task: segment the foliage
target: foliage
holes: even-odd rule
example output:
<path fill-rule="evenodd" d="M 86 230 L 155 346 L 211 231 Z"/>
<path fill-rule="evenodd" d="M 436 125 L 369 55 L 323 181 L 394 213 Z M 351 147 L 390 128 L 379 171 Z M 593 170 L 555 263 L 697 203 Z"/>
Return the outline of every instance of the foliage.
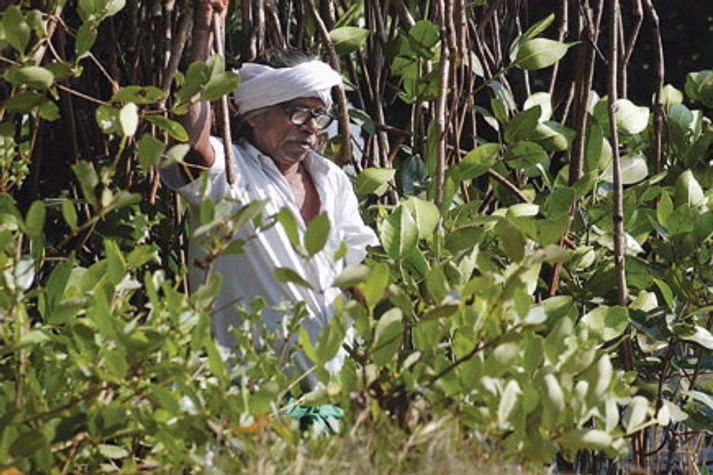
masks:
<path fill-rule="evenodd" d="M 375 43 L 363 2 L 349 2 L 329 29 L 345 70 L 363 54 L 389 68 L 388 87 L 375 91 L 391 101 L 364 101 L 364 74 L 354 77 L 352 122 L 359 130 L 356 188 L 364 215 L 381 238 L 364 265 L 348 268 L 334 284 L 362 295 L 347 300 L 316 342 L 299 329 L 306 312 L 302 305 L 283 306 L 283 333 L 270 335 L 259 321 L 267 304 L 260 298 L 239 307 L 244 325 L 236 335 L 241 356 L 222 354 L 210 336 L 210 320 L 222 276 L 209 271 L 217 256 L 243 252 L 245 243 L 267 226 L 282 226 L 304 260 L 322 251 L 331 224 L 325 214 L 313 220 L 302 236 L 291 214 L 263 215 L 264 203 L 202 202 L 190 232 L 184 222 L 183 203 L 175 204 L 170 193 L 156 190 L 159 166 L 184 159 L 188 136 L 177 119 L 193 100 L 214 100 L 234 89 L 239 81 L 219 56 L 188 65 L 173 76 L 145 76 L 146 82 L 108 77 L 111 91 L 95 91 L 80 146 L 71 101 L 85 77 L 102 69 L 100 33 L 134 15 L 122 1 L 84 2 L 38 10 L 24 3 L 4 9 L 0 37 L 7 94 L 2 106 L 0 204 L 0 374 L 0 466 L 30 472 L 178 470 L 216 466 L 228 473 L 259 465 L 269 453 L 285 463 L 306 453 L 323 460 L 368 440 L 382 466 L 417 467 L 427 447 L 450 441 L 468 456 L 482 446 L 483 456 L 542 467 L 559 457 L 570 462 L 589 449 L 626 462 L 629 435 L 654 426 L 671 429 L 683 421 L 690 430 L 709 430 L 713 413 L 711 308 L 713 205 L 711 162 L 713 74 L 708 70 L 689 73 L 683 92 L 669 85 L 662 95 L 666 125 L 658 161 L 656 111 L 619 97 L 616 118 L 624 192 L 627 284 L 632 297 L 624 306 L 615 300 L 612 141 L 607 99 L 592 92 L 585 104 L 588 126 L 582 131 L 563 117 L 539 73 L 565 59 L 575 45 L 546 37 L 554 16 L 546 17 L 511 40 L 499 65 L 472 51 L 449 64 L 471 77 L 470 91 L 450 89 L 438 74 L 449 46 L 436 19 L 413 2 L 405 2 L 419 20 L 402 25 L 394 14 L 388 43 Z M 329 400 L 348 410 L 343 434 L 329 441 L 303 434 L 282 414 L 288 394 L 309 405 Z M 75 134 L 60 191 L 37 201 L 26 196 L 44 153 L 52 157 L 45 129 L 60 124 Z M 434 103 L 448 92 L 454 124 L 461 110 L 473 112 L 473 123 L 439 137 L 436 117 L 422 105 Z M 187 237 L 203 245 L 206 254 L 198 264 L 210 272 L 202 285 L 189 294 L 184 286 L 189 266 L 182 247 Z M 323 365 L 337 353 L 350 319 L 358 335 L 340 378 L 330 378 Z M 302 350 L 314 363 L 319 389 L 303 395 L 289 355 Z M 537 90 L 518 100 L 508 80 L 530 71 Z M 576 136 L 584 139 L 583 174 L 575 181 L 569 180 Z M 629 341 L 635 342 L 636 368 L 626 372 L 618 350 Z M 75 36 L 69 48 L 44 56 L 65 28 Z M 285 267 L 275 271 L 279 281 L 309 286 L 302 276 Z M 382 137 L 388 120 L 403 128 L 398 145 Z M 439 142 L 453 146 L 441 181 Z M 316 18 L 306 17 L 299 27 L 305 37 L 314 36 Z M 336 158 L 342 145 L 337 136 L 325 151 Z M 289 349 L 272 345 L 280 339 L 299 340 Z M 191 16 L 182 2 L 176 20 Z M 243 10 L 233 16 L 247 22 Z"/>

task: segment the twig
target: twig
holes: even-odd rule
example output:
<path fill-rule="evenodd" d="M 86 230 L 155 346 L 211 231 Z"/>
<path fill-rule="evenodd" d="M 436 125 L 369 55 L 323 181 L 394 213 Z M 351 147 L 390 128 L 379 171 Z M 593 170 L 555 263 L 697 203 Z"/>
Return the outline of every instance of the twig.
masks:
<path fill-rule="evenodd" d="M 339 105 L 339 133 L 341 137 L 340 155 L 340 160 L 342 164 L 346 164 L 352 159 L 351 148 L 351 137 L 346 97 L 343 85 L 339 85 L 337 94 Z M 323 21 L 319 15 L 315 6 L 314 0 L 307 0 L 307 4 L 314 19 L 320 36 L 328 52 L 330 65 L 333 69 L 341 74 L 341 70 L 335 48 L 330 38 L 329 34 Z"/>
<path fill-rule="evenodd" d="M 443 190 L 445 169 L 446 151 L 446 102 L 448 91 L 448 87 L 450 67 L 450 36 L 447 29 L 448 23 L 453 23 L 447 19 L 452 10 L 452 0 L 439 0 L 437 4 L 439 20 L 441 43 L 441 60 L 439 63 L 439 91 L 436 103 L 436 110 L 434 120 L 436 127 L 437 143 L 436 148 L 437 160 L 436 164 L 435 191 L 435 204 L 439 209 L 441 217 L 441 223 L 445 213 L 443 199 Z"/>
<path fill-rule="evenodd" d="M 228 100 L 227 95 L 223 95 L 220 99 L 219 107 L 221 120 L 221 129 L 225 153 L 225 164 L 227 180 L 230 185 L 235 184 L 235 171 L 233 161 L 233 153 L 229 114 Z M 224 46 L 224 41 L 222 33 L 220 14 L 215 12 L 213 18 L 214 45 L 219 55 L 225 57 Z"/>
<path fill-rule="evenodd" d="M 664 83 L 664 62 L 663 47 L 659 23 L 659 18 L 655 8 L 651 0 L 644 0 L 645 7 L 652 24 L 652 33 L 655 49 L 656 86 L 654 112 L 654 167 L 656 174 L 661 171 L 662 138 L 664 115 L 664 108 L 663 103 L 662 90 Z"/>

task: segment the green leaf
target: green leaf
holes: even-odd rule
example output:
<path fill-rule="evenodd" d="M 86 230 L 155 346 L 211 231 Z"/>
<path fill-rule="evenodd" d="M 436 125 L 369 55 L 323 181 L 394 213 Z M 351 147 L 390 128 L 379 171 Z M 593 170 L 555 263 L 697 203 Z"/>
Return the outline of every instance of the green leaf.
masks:
<path fill-rule="evenodd" d="M 197 61 L 190 64 L 185 75 L 185 81 L 182 86 L 178 91 L 176 95 L 180 102 L 187 102 L 197 95 L 203 85 L 207 83 L 210 78 L 210 71 L 208 67 L 204 62 Z"/>
<path fill-rule="evenodd" d="M 469 152 L 456 167 L 454 173 L 458 181 L 470 180 L 484 174 L 494 165 L 500 150 L 499 144 L 495 143 L 488 143 L 480 145 Z"/>
<path fill-rule="evenodd" d="M 539 145 L 533 142 L 522 141 L 508 147 L 504 159 L 509 166 L 515 168 L 527 168 L 532 167 L 538 164 L 544 163 L 548 160 L 548 156 L 545 150 Z"/>
<path fill-rule="evenodd" d="M 701 103 L 708 108 L 713 108 L 713 70 L 708 69 L 700 71 L 688 73 L 686 81 L 685 88 L 686 95 L 693 100 Z"/>
<path fill-rule="evenodd" d="M 340 275 L 336 277 L 332 285 L 341 289 L 346 290 L 356 286 L 356 285 L 366 281 L 371 272 L 367 266 L 363 265 L 358 265 L 354 266 L 350 266 L 344 269 Z"/>
<path fill-rule="evenodd" d="M 236 90 L 240 82 L 240 77 L 235 73 L 229 71 L 227 72 L 222 72 L 216 75 L 212 76 L 206 84 L 202 95 L 202 99 L 208 101 L 214 101 L 227 94 Z"/>
<path fill-rule="evenodd" d="M 508 220 L 502 218 L 495 227 L 495 231 L 499 238 L 500 247 L 510 259 L 516 262 L 520 261 L 523 258 L 525 249 L 525 239 L 518 229 Z"/>
<path fill-rule="evenodd" d="M 96 196 L 94 191 L 99 181 L 97 174 L 92 164 L 87 161 L 81 161 L 73 165 L 72 164 L 72 169 L 80 183 L 83 196 L 87 202 L 94 206 L 96 205 Z"/>
<path fill-rule="evenodd" d="M 527 70 L 536 70 L 545 68 L 551 66 L 562 58 L 566 53 L 570 45 L 553 40 L 541 38 L 536 38 L 523 41 L 519 46 L 516 59 L 516 65 Z"/>
<path fill-rule="evenodd" d="M 329 236 L 330 230 L 330 222 L 326 212 L 323 212 L 309 222 L 304 237 L 304 245 L 309 257 L 313 256 L 322 250 Z"/>
<path fill-rule="evenodd" d="M 116 108 L 100 105 L 95 111 L 95 119 L 102 133 L 108 135 L 113 133 L 116 131 L 119 124 L 119 112 Z"/>
<path fill-rule="evenodd" d="M 562 188 L 555 188 L 546 199 L 544 207 L 544 214 L 549 218 L 555 218 L 567 215 L 569 209 L 574 202 L 575 198 L 574 188 L 568 187 L 564 187 Z"/>
<path fill-rule="evenodd" d="M 565 433 L 556 440 L 557 443 L 566 448 L 577 450 L 585 449 L 604 450 L 609 449 L 613 442 L 612 436 L 602 430 L 594 429 L 574 429 Z"/>
<path fill-rule="evenodd" d="M 61 207 L 63 218 L 73 232 L 77 227 L 77 214 L 73 204 L 69 199 L 63 198 Z"/>
<path fill-rule="evenodd" d="M 382 168 L 367 168 L 360 173 L 356 180 L 355 189 L 357 195 L 362 196 L 373 194 L 379 196 L 386 192 L 388 187 L 388 183 L 394 176 L 397 170 Z"/>
<path fill-rule="evenodd" d="M 158 164 L 165 149 L 166 145 L 162 142 L 156 139 L 149 133 L 144 133 L 141 138 L 138 149 L 139 161 L 141 167 L 144 172 L 148 173 L 152 167 Z"/>
<path fill-rule="evenodd" d="M 28 66 L 20 67 L 12 66 L 5 71 L 4 78 L 13 85 L 16 86 L 26 85 L 34 89 L 41 90 L 45 90 L 50 88 L 54 81 L 54 77 L 51 71 L 43 67 L 37 66 Z"/>
<path fill-rule="evenodd" d="M 615 307 L 599 306 L 586 314 L 579 323 L 589 329 L 590 334 L 604 341 L 608 341 L 617 338 L 623 334 L 627 327 L 628 323 L 628 309 L 625 307 Z"/>
<path fill-rule="evenodd" d="M 24 91 L 12 96 L 3 103 L 3 108 L 9 110 L 7 111 L 22 113 L 27 113 L 42 102 L 43 96 L 35 91 Z"/>
<path fill-rule="evenodd" d="M 645 179 L 648 175 L 648 168 L 646 158 L 640 154 L 622 156 L 620 160 L 621 178 L 622 185 L 628 185 L 637 183 Z M 602 180 L 613 184 L 613 162 L 611 162 L 608 167 L 604 170 L 600 176 L 601 181 Z"/>
<path fill-rule="evenodd" d="M 362 288 L 362 292 L 365 300 L 369 308 L 373 309 L 382 299 L 387 286 L 389 282 L 389 269 L 387 263 L 380 263 L 370 270 L 367 278 Z"/>
<path fill-rule="evenodd" d="M 403 205 L 410 211 L 416 222 L 418 230 L 418 239 L 425 239 L 431 236 L 435 230 L 440 217 L 439 209 L 433 203 L 415 197 L 411 197 L 404 201 L 403 200 Z"/>
<path fill-rule="evenodd" d="M 313 287 L 303 278 L 296 272 L 292 269 L 285 267 L 277 267 L 273 270 L 278 281 L 286 284 L 291 283 L 310 289 Z"/>
<path fill-rule="evenodd" d="M 343 55 L 356 51 L 364 45 L 369 35 L 369 31 L 365 29 L 351 26 L 344 26 L 333 29 L 329 34 L 331 40 L 338 54 Z"/>
<path fill-rule="evenodd" d="M 316 354 L 318 360 L 320 364 L 326 363 L 336 356 L 343 343 L 349 325 L 346 316 L 340 312 L 333 316 L 322 330 L 317 343 Z"/>
<path fill-rule="evenodd" d="M 627 99 L 618 99 L 616 102 L 616 120 L 618 129 L 629 134 L 637 134 L 643 132 L 648 124 L 649 110 L 647 107 L 643 106 L 640 107 L 635 105 Z"/>
<path fill-rule="evenodd" d="M 29 238 L 35 238 L 41 235 L 44 230 L 46 211 L 44 202 L 39 200 L 33 202 L 28 211 L 25 220 L 25 231 Z"/>
<path fill-rule="evenodd" d="M 683 102 L 683 92 L 669 84 L 666 84 L 662 89 L 661 94 L 661 98 L 664 106 L 671 106 L 675 104 L 679 104 Z"/>
<path fill-rule="evenodd" d="M 189 137 L 183 126 L 179 123 L 160 115 L 151 115 L 144 118 L 166 132 L 169 136 L 178 141 L 183 142 L 188 141 Z"/>
<path fill-rule="evenodd" d="M 525 110 L 521 112 L 510 121 L 506 128 L 504 136 L 507 143 L 511 145 L 516 142 L 529 138 L 538 123 L 539 118 L 542 112 L 542 108 L 538 105 L 536 105 L 531 108 Z"/>
<path fill-rule="evenodd" d="M 537 92 L 528 97 L 523 106 L 523 110 L 527 110 L 539 106 L 541 109 L 541 113 L 538 119 L 538 122 L 542 122 L 550 120 L 552 113 L 551 94 L 544 92 Z"/>
<path fill-rule="evenodd" d="M 675 183 L 675 193 L 674 197 L 676 206 L 688 205 L 694 207 L 700 206 L 705 203 L 706 197 L 702 188 L 691 170 L 686 170 L 680 174 Z"/>
<path fill-rule="evenodd" d="M 134 135 L 138 126 L 139 119 L 137 106 L 132 101 L 123 106 L 119 112 L 118 117 L 119 128 L 123 136 L 130 137 Z"/>
<path fill-rule="evenodd" d="M 565 397 L 559 382 L 554 374 L 549 373 L 545 375 L 543 380 L 544 386 L 544 392 L 542 400 L 545 410 L 543 421 L 544 425 L 549 428 L 556 426 L 565 408 Z"/>
<path fill-rule="evenodd" d="M 18 5 L 10 5 L 5 10 L 3 16 L 3 24 L 5 36 L 8 42 L 23 56 L 30 38 L 31 32 L 30 27 L 23 16 Z"/>
<path fill-rule="evenodd" d="M 300 344 L 305 354 L 309 359 L 315 363 L 318 363 L 318 359 L 310 338 L 309 334 L 304 327 L 300 327 L 299 332 L 299 338 Z"/>
<path fill-rule="evenodd" d="M 377 323 L 374 339 L 374 350 L 372 354 L 373 361 L 378 365 L 382 366 L 387 364 L 395 355 L 401 343 L 403 330 L 402 319 L 403 317 L 400 309 L 397 307 L 389 310 L 382 315 Z"/>
<path fill-rule="evenodd" d="M 502 425 L 506 424 L 509 420 L 522 394 L 522 391 L 519 384 L 514 380 L 510 380 L 505 387 L 499 402 L 497 414 L 499 424 Z"/>
<path fill-rule="evenodd" d="M 49 100 L 44 101 L 38 110 L 38 111 L 41 118 L 47 121 L 54 121 L 60 118 L 59 109 L 57 105 L 53 102 Z"/>
<path fill-rule="evenodd" d="M 395 259 L 399 259 L 404 257 L 410 253 L 416 247 L 418 240 L 418 230 L 415 222 L 410 212 L 403 206 L 399 206 L 383 221 L 380 235 L 383 246 L 389 256 Z"/>
<path fill-rule="evenodd" d="M 76 55 L 78 59 L 83 58 L 89 51 L 96 41 L 97 33 L 97 29 L 96 25 L 90 22 L 84 22 L 78 30 L 77 32 L 75 44 Z"/>
<path fill-rule="evenodd" d="M 97 448 L 102 456 L 109 459 L 118 459 L 116 460 L 126 459 L 129 455 L 128 451 L 122 447 L 115 445 L 102 444 L 98 444 Z"/>
<path fill-rule="evenodd" d="M 626 435 L 630 435 L 635 432 L 641 429 L 641 426 L 645 423 L 648 412 L 648 402 L 646 398 L 642 396 L 634 396 L 624 412 L 622 420 L 625 430 Z"/>
<path fill-rule="evenodd" d="M 130 102 L 143 105 L 155 103 L 164 98 L 164 94 L 162 90 L 154 86 L 142 86 L 132 85 L 121 88 L 117 93 L 112 96 L 111 101 L 114 102 L 121 102 L 125 103 Z"/>
<path fill-rule="evenodd" d="M 287 207 L 283 207 L 275 216 L 276 220 L 281 224 L 290 242 L 295 249 L 300 249 L 299 228 L 298 223 L 294 215 Z"/>
<path fill-rule="evenodd" d="M 693 331 L 681 331 L 674 327 L 674 333 L 680 338 L 685 340 L 692 341 L 713 352 L 713 335 L 710 331 L 703 327 L 697 325 L 693 327 Z"/>
<path fill-rule="evenodd" d="M 545 31 L 546 31 L 553 22 L 555 18 L 555 14 L 549 14 L 548 16 L 538 21 L 531 26 L 522 34 L 521 38 L 526 39 L 531 39 L 535 38 Z"/>
<path fill-rule="evenodd" d="M 48 442 L 46 436 L 42 430 L 36 429 L 20 434 L 13 442 L 10 446 L 9 451 L 10 454 L 15 457 L 29 457 Z"/>
<path fill-rule="evenodd" d="M 128 365 L 124 356 L 120 351 L 116 350 L 107 350 L 103 356 L 105 364 L 107 370 L 114 375 L 119 378 L 123 378 L 127 375 L 128 369 Z"/>

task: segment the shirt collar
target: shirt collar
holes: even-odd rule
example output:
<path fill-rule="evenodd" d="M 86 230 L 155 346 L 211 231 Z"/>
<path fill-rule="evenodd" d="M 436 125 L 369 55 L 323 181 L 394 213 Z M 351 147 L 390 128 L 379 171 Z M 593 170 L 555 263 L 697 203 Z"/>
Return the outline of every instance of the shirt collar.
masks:
<path fill-rule="evenodd" d="M 329 170 L 329 166 L 325 157 L 315 151 L 311 151 L 307 155 L 304 160 L 305 165 L 310 173 L 316 173 L 326 175 Z M 263 153 L 252 144 L 246 140 L 242 140 L 241 144 L 244 148 L 248 156 L 258 161 L 258 162 L 263 168 L 268 167 L 279 172 L 279 169 L 275 163 L 270 157 Z"/>

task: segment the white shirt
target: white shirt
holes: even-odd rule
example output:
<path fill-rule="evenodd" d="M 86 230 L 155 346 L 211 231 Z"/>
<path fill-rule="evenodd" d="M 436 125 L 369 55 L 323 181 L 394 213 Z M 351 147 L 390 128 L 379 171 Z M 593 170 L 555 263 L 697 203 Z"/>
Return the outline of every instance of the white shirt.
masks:
<path fill-rule="evenodd" d="M 213 306 L 216 311 L 212 318 L 212 333 L 221 347 L 232 348 L 236 341 L 230 333 L 231 326 L 240 331 L 240 318 L 234 307 L 237 302 L 246 308 L 256 296 L 263 296 L 269 305 L 263 312 L 261 322 L 265 324 L 270 332 L 280 331 L 283 313 L 274 308 L 282 301 L 289 307 L 300 301 L 305 302 L 310 315 L 303 323 L 314 344 L 334 312 L 335 302 L 343 293 L 331 284 L 346 266 L 358 264 L 366 256 L 366 246 L 378 244 L 375 233 L 363 223 L 349 179 L 339 167 L 317 153 L 310 153 L 305 159 L 305 164 L 320 198 L 322 212 L 326 212 L 331 225 L 328 239 L 323 249 L 308 260 L 303 259 L 294 249 L 280 223 L 259 233 L 245 244 L 245 253 L 237 255 L 222 255 L 214 262 L 213 271 L 222 274 L 222 287 Z M 222 140 L 210 137 L 216 161 L 208 172 L 208 188 L 206 196 L 216 202 L 223 198 L 237 199 L 244 205 L 254 200 L 269 200 L 263 211 L 264 218 L 274 215 L 286 206 L 292 213 L 298 224 L 301 243 L 306 228 L 288 182 L 271 159 L 247 142 L 233 145 L 236 180 L 232 186 L 227 183 Z M 175 189 L 191 204 L 192 222 L 196 223 L 202 180 L 198 179 L 186 185 L 177 168 L 162 170 L 162 179 L 170 187 Z M 289 267 L 312 285 L 310 289 L 290 283 L 286 284 L 278 281 L 274 273 L 275 267 Z M 345 355 L 343 348 L 336 357 L 325 366 L 333 375 L 341 368 Z M 195 289 L 203 281 L 203 270 L 191 267 L 191 287 Z M 296 363 L 300 371 L 306 371 L 313 364 L 300 352 L 296 357 Z M 202 255 L 201 248 L 191 241 L 189 253 L 189 262 Z M 343 240 L 348 247 L 344 258 L 337 261 L 332 259 Z M 257 232 L 249 223 L 236 237 L 243 238 Z M 351 330 L 346 339 L 351 340 Z"/>

